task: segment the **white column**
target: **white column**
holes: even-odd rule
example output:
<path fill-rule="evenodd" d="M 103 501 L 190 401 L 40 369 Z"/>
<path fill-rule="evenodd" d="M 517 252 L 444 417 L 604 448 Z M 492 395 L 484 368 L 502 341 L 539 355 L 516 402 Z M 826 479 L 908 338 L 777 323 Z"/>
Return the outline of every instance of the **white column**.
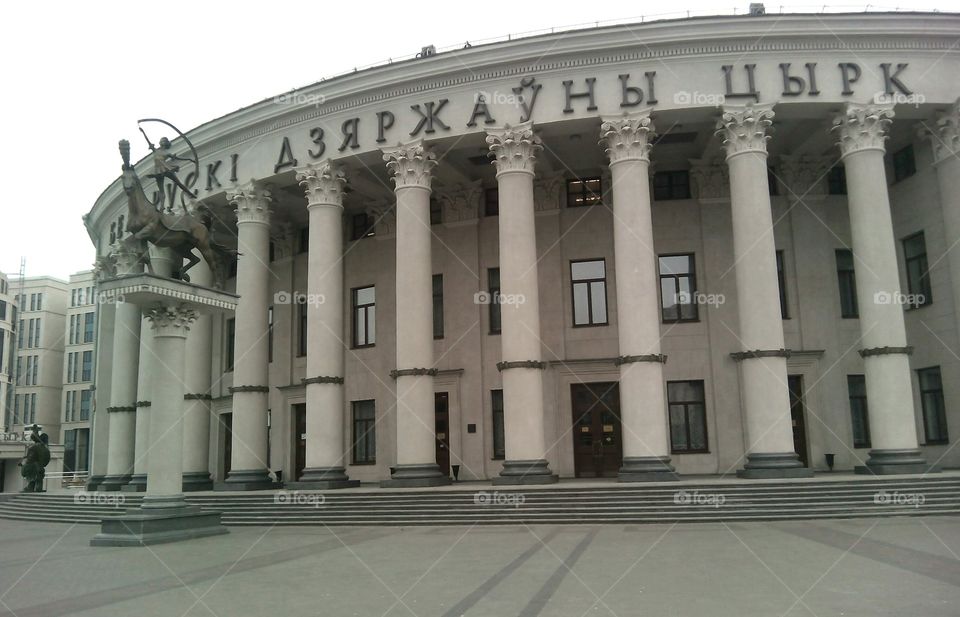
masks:
<path fill-rule="evenodd" d="M 859 353 L 863 357 L 872 448 L 866 466 L 856 468 L 861 474 L 925 473 L 929 469 L 918 448 L 914 411 L 909 356 L 912 350 L 907 345 L 902 304 L 888 300 L 900 297 L 899 270 L 883 160 L 886 130 L 893 116 L 893 105 L 848 105 L 846 110 L 834 120 L 846 176 L 853 251 L 857 277 L 857 289 L 862 348 Z"/>
<path fill-rule="evenodd" d="M 192 325 L 186 341 L 185 380 L 186 385 L 183 430 L 183 491 L 209 490 L 213 487 L 209 471 L 209 437 L 211 420 L 210 405 L 212 337 L 212 316 L 207 313 L 200 313 Z M 188 273 L 193 284 L 207 287 L 212 284 L 212 273 L 207 263 L 201 259 Z"/>
<path fill-rule="evenodd" d="M 90 444 L 90 476 L 86 487 L 88 491 L 96 490 L 106 475 L 109 432 L 109 415 L 106 410 L 110 403 L 110 379 L 115 314 L 115 304 L 100 302 L 99 286 L 105 277 L 105 273 L 99 265 L 96 271 L 97 296 L 98 300 L 96 322 L 97 331 L 94 345 L 95 367 L 95 388 L 93 392 L 93 403 L 91 419 Z"/>
<path fill-rule="evenodd" d="M 343 230 L 342 226 L 344 171 L 329 159 L 297 170 L 297 179 L 306 192 L 309 222 L 307 321 L 307 377 L 303 380 L 306 385 L 306 465 L 301 478 L 293 478 L 286 485 L 301 488 L 333 489 L 359 485 L 359 481 L 351 481 L 345 473 L 344 464 L 346 453 L 344 446 L 344 343 L 341 337 L 344 331 L 343 278 Z"/>
<path fill-rule="evenodd" d="M 616 279 L 619 351 L 621 415 L 623 431 L 623 464 L 617 477 L 621 481 L 676 480 L 677 476 L 670 462 L 669 429 L 663 372 L 666 357 L 660 353 L 660 309 L 658 301 L 657 260 L 654 244 L 648 174 L 650 145 L 654 132 L 649 110 L 604 119 L 601 128 L 601 142 L 609 158 L 612 177 L 614 225 L 614 248 Z"/>
<path fill-rule="evenodd" d="M 269 476 L 267 416 L 268 400 L 268 336 L 269 278 L 270 274 L 269 261 L 270 193 L 254 182 L 229 192 L 227 198 L 236 207 L 239 252 L 236 291 L 239 298 L 236 314 L 235 356 L 233 377 L 232 454 L 231 471 L 223 484 L 216 487 L 225 490 L 253 490 L 270 488 L 274 485 Z"/>
<path fill-rule="evenodd" d="M 176 305 L 165 305 L 144 311 L 153 331 L 153 350 L 157 357 L 156 369 L 152 377 L 150 424 L 150 448 L 147 454 L 149 461 L 146 495 L 143 502 L 142 508 L 185 507 L 182 490 L 182 464 L 186 345 L 186 339 L 190 324 L 198 317 L 194 309 Z"/>
<path fill-rule="evenodd" d="M 944 231 L 948 244 L 947 257 L 954 303 L 954 311 L 958 333 L 960 333 L 960 248 L 955 244 L 960 238 L 960 98 L 947 112 L 939 113 L 927 132 L 932 145 L 944 225 Z"/>
<path fill-rule="evenodd" d="M 106 409 L 109 419 L 109 430 L 106 475 L 97 490 L 117 491 L 128 482 L 133 472 L 137 383 L 141 309 L 132 303 L 118 303 L 115 308 L 112 369 L 109 405 Z M 117 276 L 139 273 L 143 268 L 133 253 L 119 247 L 115 254 L 117 261 Z"/>
<path fill-rule="evenodd" d="M 769 194 L 766 141 L 769 137 L 766 133 L 773 117 L 772 105 L 725 106 L 717 128 L 724 142 L 729 171 L 733 234 L 741 351 L 731 355 L 740 363 L 742 403 L 746 417 L 747 439 L 747 462 L 737 475 L 747 478 L 799 477 L 812 475 L 812 471 L 804 467 L 794 449 L 786 361 L 790 351 L 784 349 L 784 337 L 779 302 L 779 292 L 772 213 Z"/>
<path fill-rule="evenodd" d="M 517 299 L 516 303 L 501 306 L 501 333 L 502 361 L 498 363 L 503 385 L 506 459 L 500 476 L 494 479 L 495 484 L 538 484 L 556 482 L 558 477 L 550 470 L 546 456 L 542 372 L 545 367 L 541 354 L 538 276 L 534 202 L 534 168 L 537 152 L 542 149 L 540 139 L 533 132 L 532 122 L 487 131 L 487 139 L 496 164 L 499 198 L 499 242 L 501 294 Z"/>
<path fill-rule="evenodd" d="M 153 334 L 149 320 L 145 316 L 141 318 L 140 331 L 140 341 L 138 366 L 135 435 L 133 474 L 129 482 L 123 487 L 123 491 L 145 491 L 147 482 L 148 462 L 147 453 L 150 447 L 150 439 L 149 434 L 150 424 L 149 415 L 151 403 L 151 377 L 157 365 L 154 361 L 152 348 Z"/>
<path fill-rule="evenodd" d="M 383 158 L 395 184 L 397 229 L 396 238 L 396 301 L 397 367 L 392 374 L 396 381 L 397 401 L 397 459 L 391 479 L 382 482 L 382 486 L 432 486 L 450 483 L 450 479 L 441 472 L 436 462 L 435 416 L 433 378 L 438 371 L 433 365 L 432 294 L 432 235 L 429 216 L 432 168 L 436 165 L 435 155 L 419 141 L 383 150 Z"/>

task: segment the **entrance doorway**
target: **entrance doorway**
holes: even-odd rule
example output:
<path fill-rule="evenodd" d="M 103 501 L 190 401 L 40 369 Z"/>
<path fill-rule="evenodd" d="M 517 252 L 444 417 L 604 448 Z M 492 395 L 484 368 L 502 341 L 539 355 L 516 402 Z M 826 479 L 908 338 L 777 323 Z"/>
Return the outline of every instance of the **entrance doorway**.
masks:
<path fill-rule="evenodd" d="M 571 384 L 571 391 L 575 477 L 615 477 L 621 465 L 622 457 L 619 387 L 617 382 L 601 382 L 585 384 Z"/>
<path fill-rule="evenodd" d="M 296 446 L 295 451 L 294 474 L 293 480 L 299 480 L 301 477 L 306 465 L 305 459 L 306 455 L 306 404 L 302 403 L 293 405 L 294 425 L 294 438 Z"/>
<path fill-rule="evenodd" d="M 222 437 L 221 450 L 223 458 L 223 479 L 225 480 L 231 470 L 232 452 L 232 412 L 228 412 L 219 415 L 222 428 L 221 433 Z"/>
<path fill-rule="evenodd" d="M 790 396 L 791 415 L 793 432 L 794 448 L 804 466 L 809 466 L 806 429 L 805 424 L 804 401 L 804 388 L 803 375 L 788 375 L 788 385 Z"/>
<path fill-rule="evenodd" d="M 449 422 L 449 394 L 446 392 L 435 393 L 435 426 L 436 448 L 436 460 L 441 472 L 448 476 L 450 475 Z"/>

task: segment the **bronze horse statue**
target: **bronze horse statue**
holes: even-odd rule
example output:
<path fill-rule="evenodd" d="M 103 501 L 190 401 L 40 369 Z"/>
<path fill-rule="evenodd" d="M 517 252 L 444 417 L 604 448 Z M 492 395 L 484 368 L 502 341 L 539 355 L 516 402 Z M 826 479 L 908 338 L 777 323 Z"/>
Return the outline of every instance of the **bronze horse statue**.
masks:
<path fill-rule="evenodd" d="M 223 289 L 230 261 L 236 257 L 237 252 L 216 242 L 211 232 L 212 216 L 203 204 L 195 212 L 165 213 L 148 199 L 139 178 L 130 162 L 130 149 L 128 140 L 120 140 L 120 151 L 123 159 L 122 181 L 128 204 L 126 231 L 132 234 L 124 241 L 135 252 L 145 255 L 146 241 L 158 247 L 173 249 L 175 255 L 188 262 L 173 273 L 176 278 L 189 282 L 188 270 L 200 261 L 193 251 L 197 249 L 211 269 L 214 288 Z M 145 260 L 149 269 L 149 259 Z"/>

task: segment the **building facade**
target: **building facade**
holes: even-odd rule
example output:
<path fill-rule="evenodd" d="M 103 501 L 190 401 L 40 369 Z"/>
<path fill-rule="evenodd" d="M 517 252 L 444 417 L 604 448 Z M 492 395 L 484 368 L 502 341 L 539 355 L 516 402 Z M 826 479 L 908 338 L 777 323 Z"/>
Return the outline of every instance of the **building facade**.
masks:
<path fill-rule="evenodd" d="M 362 481 L 402 487 L 442 484 L 452 475 L 507 484 L 609 476 L 625 481 L 669 479 L 679 474 L 737 474 L 749 478 L 801 476 L 830 467 L 872 473 L 916 473 L 960 463 L 952 446 L 960 426 L 960 251 L 953 250 L 960 233 L 957 16 L 940 13 L 717 17 L 598 28 L 471 47 L 351 73 L 241 109 L 190 131 L 202 164 L 192 178 L 219 241 L 239 250 L 226 287 L 240 297 L 235 315 L 198 320 L 188 339 L 184 451 L 185 486 L 258 489 L 277 483 L 332 489 Z M 144 479 L 151 375 L 151 330 L 132 306 L 100 306 L 91 485 L 107 489 L 135 487 Z M 124 265 L 112 276 L 136 272 L 125 245 L 131 216 L 119 180 L 107 188 L 84 219 L 101 259 Z M 161 190 L 169 209 L 197 207 L 182 195 Z M 193 282 L 207 285 L 212 275 L 202 264 L 189 271 Z M 154 272 L 170 272 L 169 255 L 152 254 Z M 145 179 L 149 160 L 136 166 Z"/>

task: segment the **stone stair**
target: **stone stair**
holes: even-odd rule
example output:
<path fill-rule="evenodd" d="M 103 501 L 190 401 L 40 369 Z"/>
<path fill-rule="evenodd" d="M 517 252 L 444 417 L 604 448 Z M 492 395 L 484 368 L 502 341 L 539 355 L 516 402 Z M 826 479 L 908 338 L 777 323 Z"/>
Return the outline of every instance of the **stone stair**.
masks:
<path fill-rule="evenodd" d="M 600 484 L 588 486 L 496 489 L 482 484 L 435 490 L 428 489 L 392 490 L 365 487 L 337 492 L 282 491 L 247 493 L 190 493 L 187 502 L 222 512 L 225 525 L 393 525 L 556 524 L 719 522 L 960 514 L 960 476 L 945 475 L 924 477 L 889 477 L 839 480 L 741 481 L 692 481 L 646 484 Z M 124 493 L 24 494 L 0 502 L 0 518 L 29 521 L 97 524 L 102 518 L 139 505 L 143 495 Z"/>

